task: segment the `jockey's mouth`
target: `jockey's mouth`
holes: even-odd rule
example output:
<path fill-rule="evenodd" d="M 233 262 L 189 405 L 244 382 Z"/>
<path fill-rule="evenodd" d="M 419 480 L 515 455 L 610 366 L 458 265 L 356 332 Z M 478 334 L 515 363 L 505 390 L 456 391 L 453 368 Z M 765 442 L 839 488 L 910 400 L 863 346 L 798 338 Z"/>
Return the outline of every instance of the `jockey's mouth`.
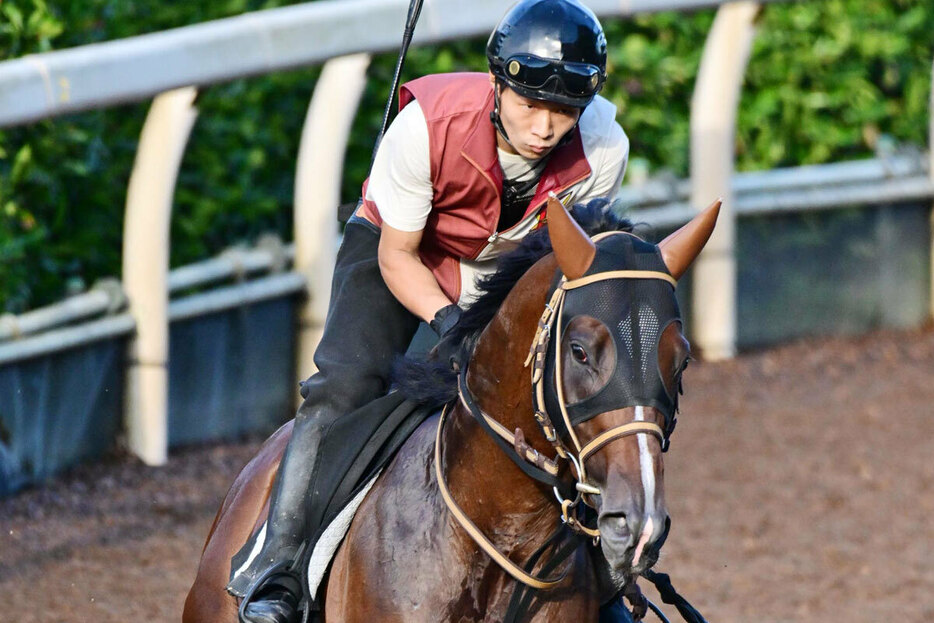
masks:
<path fill-rule="evenodd" d="M 557 143 L 540 145 L 538 144 L 530 144 L 526 143 L 526 151 L 534 155 L 535 158 L 540 158 L 545 156 L 556 147 Z"/>

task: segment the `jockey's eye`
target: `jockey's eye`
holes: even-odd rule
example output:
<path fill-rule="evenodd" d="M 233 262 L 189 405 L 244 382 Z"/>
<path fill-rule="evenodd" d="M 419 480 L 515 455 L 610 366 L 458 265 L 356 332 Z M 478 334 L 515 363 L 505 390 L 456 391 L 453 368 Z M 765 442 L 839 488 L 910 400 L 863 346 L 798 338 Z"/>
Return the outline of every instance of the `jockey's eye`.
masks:
<path fill-rule="evenodd" d="M 579 363 L 584 364 L 588 363 L 588 356 L 584 348 L 580 344 L 576 342 L 572 342 L 570 346 L 572 353 L 573 358 Z"/>

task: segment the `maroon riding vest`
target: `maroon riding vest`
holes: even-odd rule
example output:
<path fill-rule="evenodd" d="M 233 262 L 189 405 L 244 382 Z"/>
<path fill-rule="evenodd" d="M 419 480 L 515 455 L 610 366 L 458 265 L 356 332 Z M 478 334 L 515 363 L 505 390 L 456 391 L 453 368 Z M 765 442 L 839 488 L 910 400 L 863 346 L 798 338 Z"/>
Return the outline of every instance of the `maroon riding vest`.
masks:
<path fill-rule="evenodd" d="M 501 209 L 502 170 L 498 160 L 495 130 L 489 117 L 494 107 L 493 90 L 486 73 L 453 73 L 427 76 L 404 84 L 400 90 L 400 109 L 416 98 L 423 112 L 428 126 L 431 180 L 433 191 L 432 208 L 425 227 L 419 251 L 422 262 L 431 270 L 445 294 L 453 301 L 457 302 L 461 291 L 460 260 L 473 260 L 487 247 L 496 231 Z M 591 168 L 585 156 L 579 131 L 576 127 L 570 139 L 554 150 L 541 176 L 536 193 L 526 212 L 526 216 L 541 209 L 550 191 L 559 193 L 591 175 Z M 382 222 L 377 204 L 366 199 L 367 182 L 364 182 L 361 216 L 379 226 Z"/>

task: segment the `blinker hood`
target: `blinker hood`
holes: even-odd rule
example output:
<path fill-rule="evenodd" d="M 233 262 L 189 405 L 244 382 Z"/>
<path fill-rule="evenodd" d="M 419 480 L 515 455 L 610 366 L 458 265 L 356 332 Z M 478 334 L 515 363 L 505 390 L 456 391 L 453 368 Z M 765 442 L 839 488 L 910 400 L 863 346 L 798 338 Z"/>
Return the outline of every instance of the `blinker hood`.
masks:
<path fill-rule="evenodd" d="M 677 406 L 677 397 L 668 393 L 658 366 L 658 349 L 660 337 L 667 326 L 682 319 L 673 287 L 669 282 L 659 279 L 613 278 L 592 283 L 568 291 L 565 296 L 562 316 L 555 321 L 561 326 L 562 353 L 570 349 L 567 330 L 572 319 L 579 315 L 591 316 L 604 324 L 612 337 L 616 363 L 613 372 L 604 386 L 591 395 L 566 407 L 572 426 L 584 422 L 602 413 L 631 406 L 651 406 L 663 413 L 666 420 L 666 434 L 670 430 Z M 637 270 L 654 271 L 670 274 L 657 247 L 632 235 L 616 234 L 599 241 L 593 262 L 585 276 L 616 270 Z M 545 362 L 545 405 L 560 436 L 567 438 L 568 434 L 561 413 L 556 391 L 555 358 L 556 341 L 553 332 Z M 568 378 L 568 367 L 575 363 L 563 363 L 563 375 Z M 561 278 L 560 270 L 552 285 L 553 293 Z M 565 397 L 569 388 L 565 385 Z"/>

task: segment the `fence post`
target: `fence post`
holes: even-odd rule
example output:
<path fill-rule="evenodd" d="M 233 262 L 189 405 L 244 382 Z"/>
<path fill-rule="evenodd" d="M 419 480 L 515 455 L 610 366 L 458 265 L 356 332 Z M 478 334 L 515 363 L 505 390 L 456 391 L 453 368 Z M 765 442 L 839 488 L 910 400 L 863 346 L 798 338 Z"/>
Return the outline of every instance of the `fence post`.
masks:
<path fill-rule="evenodd" d="M 932 81 L 929 105 L 929 126 L 928 149 L 928 170 L 929 178 L 934 183 L 934 61 L 932 61 Z M 934 319 L 934 205 L 932 205 L 930 216 L 930 234 L 929 238 L 930 250 L 930 276 L 929 297 L 930 317 Z"/>
<path fill-rule="evenodd" d="M 339 203 L 345 153 L 353 120 L 366 83 L 366 71 L 370 61 L 369 54 L 355 54 L 330 60 L 324 65 L 307 112 L 297 159 L 294 218 L 295 270 L 305 276 L 310 296 L 301 308 L 296 370 L 301 380 L 316 372 L 312 357 L 322 333 L 327 312 L 338 237 L 337 208 Z"/>
<path fill-rule="evenodd" d="M 743 77 L 750 53 L 754 34 L 754 21 L 760 9 L 756 2 L 743 1 L 722 5 L 719 9 L 705 45 L 692 101 L 691 116 L 691 203 L 695 209 L 701 209 L 720 196 L 724 199 L 717 227 L 693 268 L 692 339 L 706 359 L 715 360 L 730 358 L 736 353 L 736 290 L 735 217 L 731 185 L 734 169 L 734 145 L 737 114 Z"/>
<path fill-rule="evenodd" d="M 193 104 L 197 93 L 195 87 L 185 87 L 160 94 L 155 98 L 145 121 L 128 187 L 123 242 L 123 281 L 130 312 L 136 320 L 136 334 L 130 345 L 125 417 L 130 450 L 148 465 L 160 465 L 166 463 L 168 450 L 168 296 L 169 238 L 172 203 L 178 171 L 197 112 Z"/>

